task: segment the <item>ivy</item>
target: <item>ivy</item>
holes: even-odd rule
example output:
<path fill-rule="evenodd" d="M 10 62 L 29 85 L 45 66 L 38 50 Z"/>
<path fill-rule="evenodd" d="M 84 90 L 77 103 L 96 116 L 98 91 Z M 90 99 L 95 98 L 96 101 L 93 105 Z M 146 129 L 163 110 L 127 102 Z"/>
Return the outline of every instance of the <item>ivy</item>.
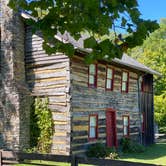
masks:
<path fill-rule="evenodd" d="M 49 153 L 52 142 L 53 130 L 53 123 L 51 111 L 48 107 L 48 99 L 44 99 L 36 98 L 33 105 L 32 104 L 30 115 L 30 147 L 41 153 Z"/>

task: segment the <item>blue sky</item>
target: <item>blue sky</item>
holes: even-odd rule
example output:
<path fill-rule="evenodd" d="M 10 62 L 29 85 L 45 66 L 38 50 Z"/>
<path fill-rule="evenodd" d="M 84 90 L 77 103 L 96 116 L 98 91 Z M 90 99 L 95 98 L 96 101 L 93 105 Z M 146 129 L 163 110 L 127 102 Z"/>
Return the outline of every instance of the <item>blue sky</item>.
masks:
<path fill-rule="evenodd" d="M 142 15 L 141 18 L 146 19 L 157 20 L 159 23 L 161 17 L 162 18 L 166 18 L 166 0 L 138 0 L 139 8 L 140 11 Z"/>

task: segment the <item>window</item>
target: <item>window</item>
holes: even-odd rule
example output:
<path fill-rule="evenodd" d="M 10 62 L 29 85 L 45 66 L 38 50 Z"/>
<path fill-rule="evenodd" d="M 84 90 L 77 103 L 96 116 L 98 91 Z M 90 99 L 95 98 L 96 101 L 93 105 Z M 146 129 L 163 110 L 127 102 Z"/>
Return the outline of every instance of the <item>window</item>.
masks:
<path fill-rule="evenodd" d="M 127 72 L 123 72 L 122 75 L 122 80 L 121 91 L 124 92 L 128 92 L 128 86 L 129 82 L 128 84 L 129 80 L 129 73 Z"/>
<path fill-rule="evenodd" d="M 113 90 L 113 83 L 114 77 L 114 73 L 113 69 L 109 68 L 107 68 L 106 75 L 106 89 L 109 90 Z"/>
<path fill-rule="evenodd" d="M 142 132 L 143 134 L 145 131 L 145 113 L 143 111 L 141 115 L 141 120 Z"/>
<path fill-rule="evenodd" d="M 89 115 L 89 138 L 90 140 L 97 139 L 98 135 L 98 115 Z"/>
<path fill-rule="evenodd" d="M 129 116 L 128 115 L 124 115 L 123 118 L 123 135 L 127 137 L 129 136 Z"/>
<path fill-rule="evenodd" d="M 141 75 L 139 78 L 139 89 L 142 93 L 143 91 L 143 77 Z"/>
<path fill-rule="evenodd" d="M 97 87 L 97 65 L 95 64 L 91 64 L 89 67 L 89 75 L 88 79 L 90 79 L 88 81 L 89 87 Z"/>

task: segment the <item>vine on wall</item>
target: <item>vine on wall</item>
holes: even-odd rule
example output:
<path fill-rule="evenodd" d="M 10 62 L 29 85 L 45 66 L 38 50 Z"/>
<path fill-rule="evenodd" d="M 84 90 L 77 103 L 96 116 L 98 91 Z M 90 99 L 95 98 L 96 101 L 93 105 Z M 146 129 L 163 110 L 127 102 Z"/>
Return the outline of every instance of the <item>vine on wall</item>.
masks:
<path fill-rule="evenodd" d="M 48 107 L 48 98 L 43 99 L 39 98 L 35 98 L 34 105 L 33 103 L 30 115 L 30 144 L 31 148 L 36 151 L 42 153 L 49 153 L 52 142 L 53 130 L 53 123 L 51 111 Z"/>

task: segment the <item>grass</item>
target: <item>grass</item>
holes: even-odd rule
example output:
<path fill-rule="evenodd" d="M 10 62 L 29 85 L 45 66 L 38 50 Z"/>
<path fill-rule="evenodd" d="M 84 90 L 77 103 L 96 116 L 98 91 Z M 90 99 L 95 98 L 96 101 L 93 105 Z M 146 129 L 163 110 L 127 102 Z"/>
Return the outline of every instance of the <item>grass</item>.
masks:
<path fill-rule="evenodd" d="M 146 148 L 145 152 L 141 153 L 124 154 L 120 156 L 120 160 L 122 160 L 134 162 L 147 163 L 151 164 L 164 165 L 166 166 L 166 143 L 158 143 L 153 145 L 152 145 Z"/>

